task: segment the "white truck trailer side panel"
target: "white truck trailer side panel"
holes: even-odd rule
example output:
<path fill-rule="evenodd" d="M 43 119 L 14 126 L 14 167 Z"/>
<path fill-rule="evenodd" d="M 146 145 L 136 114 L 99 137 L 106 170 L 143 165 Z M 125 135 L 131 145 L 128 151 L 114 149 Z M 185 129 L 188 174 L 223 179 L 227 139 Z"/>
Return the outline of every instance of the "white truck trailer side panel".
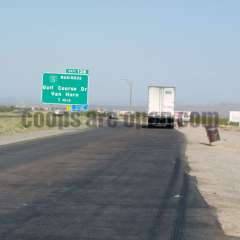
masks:
<path fill-rule="evenodd" d="M 155 113 L 161 114 L 163 113 L 167 113 L 172 115 L 173 116 L 174 115 L 175 95 L 175 88 L 173 87 L 167 87 L 153 86 L 149 86 L 148 91 L 148 114 Z"/>
<path fill-rule="evenodd" d="M 240 125 L 240 111 L 230 111 L 230 114 L 229 121 L 233 123 L 239 123 Z"/>

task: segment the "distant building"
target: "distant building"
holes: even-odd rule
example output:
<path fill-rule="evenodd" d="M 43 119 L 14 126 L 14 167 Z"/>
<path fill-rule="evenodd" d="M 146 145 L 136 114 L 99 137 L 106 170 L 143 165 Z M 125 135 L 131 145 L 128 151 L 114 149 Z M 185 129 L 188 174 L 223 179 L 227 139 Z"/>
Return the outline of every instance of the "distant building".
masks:
<path fill-rule="evenodd" d="M 97 113 L 102 114 L 103 114 L 107 112 L 106 109 L 98 108 L 96 109 Z"/>

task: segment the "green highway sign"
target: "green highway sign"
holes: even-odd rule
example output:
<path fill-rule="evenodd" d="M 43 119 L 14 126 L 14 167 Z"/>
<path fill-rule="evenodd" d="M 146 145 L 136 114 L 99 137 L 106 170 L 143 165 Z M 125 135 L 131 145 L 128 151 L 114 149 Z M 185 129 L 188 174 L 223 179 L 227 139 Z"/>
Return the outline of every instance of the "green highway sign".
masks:
<path fill-rule="evenodd" d="M 66 69 L 66 74 L 80 74 L 80 75 L 84 74 L 88 75 L 88 70 L 84 69 Z"/>
<path fill-rule="evenodd" d="M 73 105 L 88 104 L 88 75 L 61 74 L 43 73 L 42 90 L 42 103 L 49 104 L 62 104 Z"/>

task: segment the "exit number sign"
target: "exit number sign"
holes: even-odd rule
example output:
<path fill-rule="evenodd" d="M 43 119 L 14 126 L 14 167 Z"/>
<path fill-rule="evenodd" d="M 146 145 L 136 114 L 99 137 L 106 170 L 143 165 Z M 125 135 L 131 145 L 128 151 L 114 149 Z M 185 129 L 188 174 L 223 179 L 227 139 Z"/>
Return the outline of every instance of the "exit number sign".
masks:
<path fill-rule="evenodd" d="M 82 74 L 86 75 L 84 74 L 88 75 L 88 70 L 84 69 L 66 69 L 66 74 L 75 74 L 84 75 Z"/>

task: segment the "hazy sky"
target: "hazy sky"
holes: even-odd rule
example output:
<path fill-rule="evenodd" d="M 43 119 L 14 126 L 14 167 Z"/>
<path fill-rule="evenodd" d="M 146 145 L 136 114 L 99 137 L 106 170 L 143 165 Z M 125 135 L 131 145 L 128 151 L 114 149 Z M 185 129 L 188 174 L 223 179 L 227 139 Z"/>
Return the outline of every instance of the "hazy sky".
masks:
<path fill-rule="evenodd" d="M 157 85 L 173 85 L 177 87 L 177 103 L 203 103 L 240 102 L 240 0 L 203 0 L 199 1 L 133 0 L 71 0 L 65 1 L 57 0 L 25 1 L 0 0 L 0 56 L 1 82 L 0 103 L 7 100 L 23 103 L 40 101 L 41 78 L 43 72 L 63 72 L 67 67 L 87 68 L 90 72 L 90 104 L 128 104 L 128 86 L 121 78 L 127 78 L 134 83 L 134 105 L 145 105 L 147 101 L 147 86 L 152 84 Z"/>

